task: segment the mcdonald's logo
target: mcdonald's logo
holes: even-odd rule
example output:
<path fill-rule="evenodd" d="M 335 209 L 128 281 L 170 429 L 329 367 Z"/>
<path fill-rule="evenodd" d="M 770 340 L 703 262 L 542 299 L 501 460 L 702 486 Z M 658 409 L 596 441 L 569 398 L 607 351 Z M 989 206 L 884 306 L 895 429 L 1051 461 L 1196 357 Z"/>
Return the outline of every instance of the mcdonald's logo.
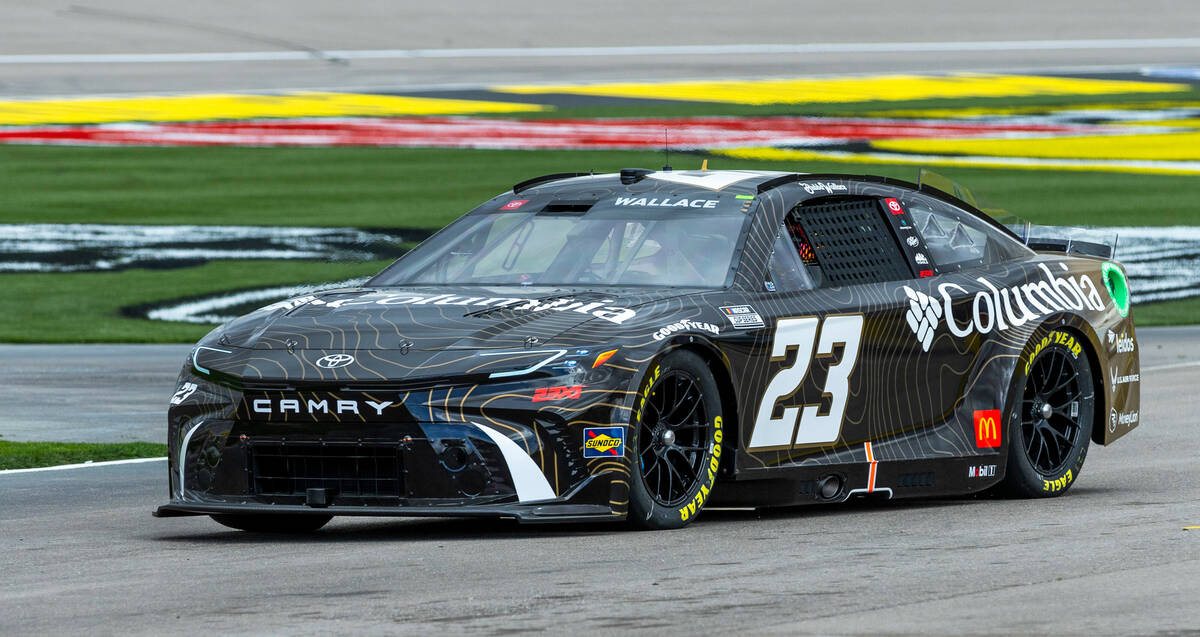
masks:
<path fill-rule="evenodd" d="M 974 425 L 977 448 L 995 448 L 1001 446 L 1001 410 L 982 410 L 974 412 Z"/>

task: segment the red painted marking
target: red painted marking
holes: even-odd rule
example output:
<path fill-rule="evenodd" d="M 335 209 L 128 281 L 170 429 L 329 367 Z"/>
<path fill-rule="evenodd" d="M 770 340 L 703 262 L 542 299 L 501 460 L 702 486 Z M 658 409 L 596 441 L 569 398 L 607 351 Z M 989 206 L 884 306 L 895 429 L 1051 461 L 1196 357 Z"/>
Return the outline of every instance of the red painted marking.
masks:
<path fill-rule="evenodd" d="M 904 211 L 901 205 L 896 198 L 886 198 L 885 201 L 887 207 L 893 215 L 902 215 Z"/>
<path fill-rule="evenodd" d="M 519 208 L 530 200 L 520 199 L 510 201 L 499 208 L 499 210 L 514 210 Z"/>
<path fill-rule="evenodd" d="M 934 274 L 932 270 L 922 270 L 918 273 L 920 278 L 925 278 L 930 277 Z"/>
<path fill-rule="evenodd" d="M 525 120 L 460 117 L 401 117 L 397 118 L 320 118 L 129 124 L 17 127 L 0 127 L 0 143 L 35 143 L 95 145 L 242 146 L 367 146 L 540 149 L 595 149 L 660 148 L 663 128 L 670 129 L 672 146 L 680 149 L 721 148 L 767 145 L 862 141 L 905 138 L 994 136 L 1007 133 L 1092 132 L 1099 127 L 1078 125 L 1000 124 L 996 123 L 795 117 L 719 117 Z"/>

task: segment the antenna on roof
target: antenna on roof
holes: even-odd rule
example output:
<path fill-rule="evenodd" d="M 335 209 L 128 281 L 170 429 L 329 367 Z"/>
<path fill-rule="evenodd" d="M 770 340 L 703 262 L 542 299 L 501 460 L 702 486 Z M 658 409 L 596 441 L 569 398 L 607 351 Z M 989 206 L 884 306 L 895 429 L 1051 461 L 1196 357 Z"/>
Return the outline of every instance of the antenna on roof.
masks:
<path fill-rule="evenodd" d="M 669 164 L 669 146 L 668 129 L 664 127 L 664 150 L 666 158 L 666 161 L 662 169 L 664 171 L 670 171 L 673 169 Z"/>

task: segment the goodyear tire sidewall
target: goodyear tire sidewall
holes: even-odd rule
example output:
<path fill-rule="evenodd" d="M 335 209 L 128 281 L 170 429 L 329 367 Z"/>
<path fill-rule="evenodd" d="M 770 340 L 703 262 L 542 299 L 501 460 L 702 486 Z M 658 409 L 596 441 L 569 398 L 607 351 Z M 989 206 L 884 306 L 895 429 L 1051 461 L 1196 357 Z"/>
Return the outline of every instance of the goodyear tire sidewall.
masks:
<path fill-rule="evenodd" d="M 640 526 L 648 528 L 678 528 L 695 521 L 716 487 L 725 440 L 726 428 L 722 411 L 719 389 L 713 376 L 699 355 L 685 350 L 677 350 L 659 358 L 649 366 L 639 385 L 631 417 L 632 455 L 632 474 L 630 494 L 630 519 Z M 640 435 L 644 406 L 659 379 L 672 369 L 684 371 L 695 377 L 700 387 L 709 425 L 707 436 L 708 445 L 703 457 L 701 476 L 680 501 L 665 506 L 654 497 L 644 483 L 640 464 L 641 444 Z"/>
<path fill-rule="evenodd" d="M 1038 497 L 1051 497 L 1062 494 L 1072 486 L 1078 477 L 1086 458 L 1095 418 L 1081 418 L 1081 430 L 1067 460 L 1060 469 L 1052 473 L 1044 473 L 1035 467 L 1026 454 L 1021 410 L 1024 390 L 1036 360 L 1050 351 L 1061 351 L 1073 360 L 1079 373 L 1087 375 L 1093 397 L 1091 405 L 1081 405 L 1081 414 L 1094 413 L 1095 387 L 1094 376 L 1085 341 L 1078 333 L 1061 327 L 1047 330 L 1038 330 L 1019 359 L 1016 377 L 1018 381 L 1010 393 L 1011 407 L 1008 411 L 1009 421 L 1009 466 L 1007 472 L 1011 481 L 1023 495 Z"/>

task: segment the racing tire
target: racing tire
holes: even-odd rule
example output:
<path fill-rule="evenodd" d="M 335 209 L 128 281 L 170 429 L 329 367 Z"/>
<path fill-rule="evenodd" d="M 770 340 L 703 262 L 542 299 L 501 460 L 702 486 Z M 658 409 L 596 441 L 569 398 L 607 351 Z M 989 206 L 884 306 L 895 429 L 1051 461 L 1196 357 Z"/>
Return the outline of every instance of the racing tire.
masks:
<path fill-rule="evenodd" d="M 213 520 L 227 527 L 250 532 L 278 534 L 299 534 L 313 532 L 323 527 L 332 519 L 332 515 L 299 515 L 277 514 L 215 514 L 211 516 Z"/>
<path fill-rule="evenodd" d="M 1017 378 L 1021 381 L 1014 392 L 1010 392 L 1010 408 L 1006 410 L 1009 433 L 1008 455 L 1006 476 L 998 486 L 998 493 L 1012 497 L 1036 498 L 1061 496 L 1074 484 L 1082 468 L 1090 442 L 1095 415 L 1095 382 L 1084 342 L 1073 333 L 1062 329 L 1056 329 L 1033 341 L 1019 361 Z"/>
<path fill-rule="evenodd" d="M 694 352 L 677 349 L 650 366 L 635 399 L 630 429 L 632 442 L 629 519 L 639 527 L 647 529 L 667 529 L 680 528 L 696 519 L 715 486 L 724 436 L 720 390 L 704 360 Z"/>

